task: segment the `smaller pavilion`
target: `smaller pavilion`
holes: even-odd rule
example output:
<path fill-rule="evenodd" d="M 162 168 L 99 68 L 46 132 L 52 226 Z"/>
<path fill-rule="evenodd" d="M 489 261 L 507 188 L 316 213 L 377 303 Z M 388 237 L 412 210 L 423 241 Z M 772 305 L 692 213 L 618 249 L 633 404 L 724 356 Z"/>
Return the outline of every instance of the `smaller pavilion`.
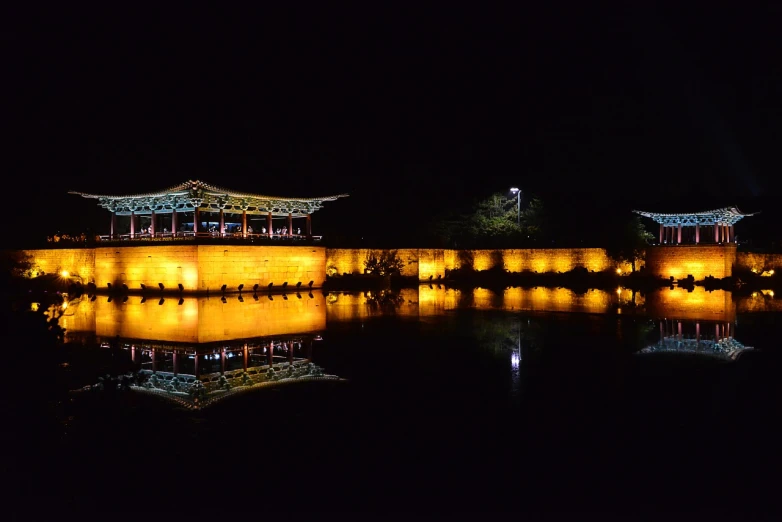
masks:
<path fill-rule="evenodd" d="M 98 200 L 98 204 L 111 212 L 110 234 L 100 239 L 170 238 L 189 237 L 225 237 L 312 238 L 311 215 L 327 201 L 334 201 L 348 195 L 344 194 L 311 198 L 299 198 L 279 197 L 233 191 L 196 180 L 190 180 L 179 185 L 157 192 L 129 195 L 97 195 L 73 191 L 69 192 L 86 198 Z M 304 220 L 304 227 L 294 227 L 293 219 Z M 120 216 L 124 218 L 122 223 L 117 223 Z"/>
<path fill-rule="evenodd" d="M 697 244 L 703 243 L 724 244 L 735 243 L 734 225 L 743 218 L 758 213 L 744 213 L 734 206 L 707 211 L 692 213 L 677 213 L 673 214 L 657 213 L 635 210 L 633 212 L 653 220 L 660 224 L 659 239 L 659 244 L 680 244 L 684 243 Z M 703 226 L 708 227 L 707 234 L 703 237 L 700 230 Z M 713 243 L 709 238 L 714 237 Z"/>

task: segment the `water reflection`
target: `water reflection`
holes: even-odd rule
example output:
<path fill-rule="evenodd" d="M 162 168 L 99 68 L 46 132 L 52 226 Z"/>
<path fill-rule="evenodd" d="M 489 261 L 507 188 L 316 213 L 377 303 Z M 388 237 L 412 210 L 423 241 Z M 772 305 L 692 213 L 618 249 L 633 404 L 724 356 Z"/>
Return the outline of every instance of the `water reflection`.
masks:
<path fill-rule="evenodd" d="M 419 288 L 358 292 L 301 294 L 221 298 L 198 297 L 149 299 L 139 296 L 113 300 L 105 297 L 86 296 L 67 302 L 61 322 L 69 342 L 90 340 L 105 347 L 126 350 L 141 376 L 147 376 L 156 389 L 204 398 L 209 394 L 272 381 L 283 371 L 290 377 L 321 376 L 322 370 L 313 363 L 312 348 L 330 324 L 348 323 L 373 317 L 392 316 L 406 320 L 457 316 L 458 327 L 485 353 L 494 353 L 510 370 L 512 394 L 520 393 L 524 365 L 531 350 L 536 350 L 556 331 L 536 331 L 537 325 L 529 322 L 530 313 L 547 312 L 594 316 L 628 317 L 630 323 L 620 324 L 613 335 L 621 343 L 628 344 L 641 353 L 674 352 L 697 353 L 732 359 L 748 349 L 735 339 L 736 308 L 767 308 L 774 295 L 764 293 L 736 300 L 726 291 L 663 289 L 645 295 L 628 289 L 577 291 L 565 288 L 509 288 L 499 291 L 484 289 L 460 290 L 425 284 Z M 649 340 L 650 320 L 659 325 L 659 339 Z M 488 318 L 471 311 L 501 312 Z M 573 319 L 562 322 L 572 329 Z M 204 389 L 194 393 L 194 385 Z"/>
<path fill-rule="evenodd" d="M 661 319 L 659 323 L 659 338 L 657 342 L 640 350 L 641 354 L 665 353 L 692 354 L 709 356 L 727 360 L 736 361 L 743 353 L 754 348 L 744 345 L 734 338 L 735 332 L 735 324 L 730 322 L 709 322 L 674 320 Z"/>

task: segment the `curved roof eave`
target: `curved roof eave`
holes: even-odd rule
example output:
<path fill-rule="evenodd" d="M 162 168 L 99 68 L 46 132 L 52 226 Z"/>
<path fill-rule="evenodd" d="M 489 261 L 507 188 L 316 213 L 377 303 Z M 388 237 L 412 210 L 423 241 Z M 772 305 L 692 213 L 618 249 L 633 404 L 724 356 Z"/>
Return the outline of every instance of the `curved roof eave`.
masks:
<path fill-rule="evenodd" d="M 92 194 L 75 191 L 69 191 L 69 194 L 79 195 L 85 198 L 94 199 L 119 200 L 122 199 L 139 199 L 155 197 L 161 197 L 169 195 L 185 195 L 189 194 L 191 190 L 202 190 L 216 196 L 227 196 L 241 198 L 282 201 L 297 201 L 301 202 L 324 201 L 334 201 L 342 197 L 348 197 L 348 194 L 341 194 L 311 198 L 300 198 L 280 197 L 249 193 L 237 192 L 226 189 L 197 180 L 190 180 L 186 182 L 161 191 L 150 193 L 127 195 L 108 195 Z"/>

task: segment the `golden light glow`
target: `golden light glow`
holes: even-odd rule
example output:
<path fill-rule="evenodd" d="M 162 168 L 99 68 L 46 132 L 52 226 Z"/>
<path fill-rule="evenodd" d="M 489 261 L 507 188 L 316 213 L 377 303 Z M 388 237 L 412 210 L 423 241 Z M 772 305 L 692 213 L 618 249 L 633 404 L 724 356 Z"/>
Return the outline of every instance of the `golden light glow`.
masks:
<path fill-rule="evenodd" d="M 621 268 L 617 268 L 616 271 L 617 274 L 621 274 L 622 272 Z"/>
<path fill-rule="evenodd" d="M 649 315 L 661 317 L 674 317 L 682 319 L 694 319 L 732 321 L 736 316 L 736 305 L 733 300 L 730 292 L 722 290 L 706 291 L 704 287 L 696 286 L 692 292 L 682 288 L 664 289 L 648 294 L 646 298 L 646 310 Z"/>
<path fill-rule="evenodd" d="M 143 304 L 140 297 L 134 296 L 124 303 L 114 300 L 110 303 L 104 297 L 94 301 L 84 298 L 79 301 L 76 313 L 64 326 L 71 332 L 93 332 L 100 337 L 116 337 L 190 343 L 204 343 L 245 338 L 314 332 L 324 330 L 326 325 L 325 299 L 322 293 L 316 291 L 310 299 L 305 293 L 301 299 L 291 296 L 286 300 L 277 294 L 271 301 L 265 296 L 256 301 L 250 297 L 241 302 L 237 298 L 227 299 L 225 303 L 215 298 L 185 298 L 180 306 L 177 298 L 165 298 L 160 305 L 157 299 L 147 299 Z"/>
<path fill-rule="evenodd" d="M 760 274 L 762 278 L 763 277 L 769 277 L 775 274 L 773 269 L 770 270 L 764 271 Z"/>
<path fill-rule="evenodd" d="M 62 278 L 68 278 L 70 275 L 70 273 L 66 270 L 62 270 L 60 274 Z"/>

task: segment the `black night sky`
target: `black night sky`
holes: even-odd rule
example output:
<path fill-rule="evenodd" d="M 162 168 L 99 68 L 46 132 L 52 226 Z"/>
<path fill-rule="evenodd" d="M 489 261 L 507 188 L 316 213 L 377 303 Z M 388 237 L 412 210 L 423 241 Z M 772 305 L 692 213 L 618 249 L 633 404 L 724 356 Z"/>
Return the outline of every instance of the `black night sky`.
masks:
<path fill-rule="evenodd" d="M 378 236 L 406 247 L 433 216 L 512 186 L 539 197 L 562 218 L 579 224 L 626 218 L 632 208 L 656 211 L 699 211 L 731 204 L 763 214 L 740 222 L 736 233 L 758 240 L 778 240 L 776 196 L 782 164 L 778 150 L 782 135 L 781 6 L 697 3 L 687 6 L 633 1 L 640 6 L 524 3 L 502 9 L 466 4 L 355 4 L 351 8 L 301 3 L 288 10 L 267 1 L 250 10 L 190 4 L 116 7 L 111 10 L 14 12 L 2 26 L 5 145 L 5 228 L 15 237 L 108 227 L 108 213 L 66 191 L 117 194 L 153 192 L 193 178 L 240 191 L 285 196 L 351 195 L 316 214 L 315 232 L 352 237 Z"/>

